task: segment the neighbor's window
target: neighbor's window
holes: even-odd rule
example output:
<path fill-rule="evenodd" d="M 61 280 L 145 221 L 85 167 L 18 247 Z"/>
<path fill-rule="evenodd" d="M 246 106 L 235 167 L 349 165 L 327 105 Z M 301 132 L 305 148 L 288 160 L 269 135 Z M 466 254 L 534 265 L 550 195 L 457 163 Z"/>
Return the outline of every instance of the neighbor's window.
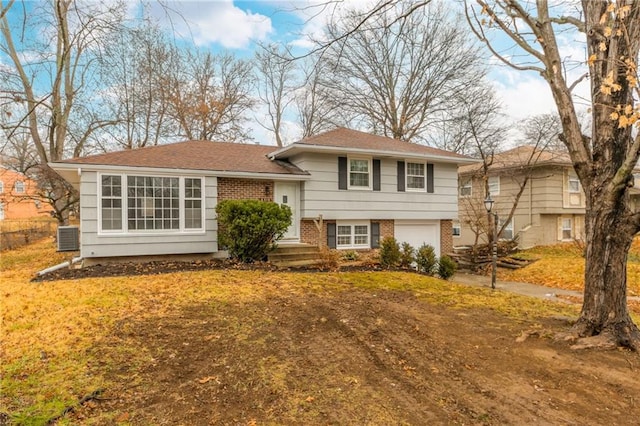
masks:
<path fill-rule="evenodd" d="M 369 225 L 362 223 L 355 223 L 351 224 L 337 224 L 337 248 L 369 248 Z"/>
<path fill-rule="evenodd" d="M 459 194 L 462 197 L 467 197 L 472 195 L 472 184 L 471 179 L 466 179 L 468 180 L 465 180 L 460 183 Z"/>
<path fill-rule="evenodd" d="M 580 182 L 578 178 L 570 175 L 568 181 L 568 188 L 570 193 L 580 193 Z"/>
<path fill-rule="evenodd" d="M 562 239 L 564 240 L 568 240 L 572 239 L 573 235 L 573 228 L 572 219 L 570 218 L 563 218 L 562 221 Z"/>
<path fill-rule="evenodd" d="M 102 230 L 122 230 L 122 205 L 121 176 L 103 175 L 101 181 L 101 216 L 102 220 L 101 227 Z"/>
<path fill-rule="evenodd" d="M 426 183 L 425 163 L 416 163 L 406 162 L 406 186 L 408 190 L 424 190 Z"/>
<path fill-rule="evenodd" d="M 367 159 L 349 159 L 349 184 L 350 188 L 370 188 L 370 181 L 369 177 L 370 171 L 370 161 Z"/>
<path fill-rule="evenodd" d="M 454 221 L 452 227 L 452 235 L 455 236 L 459 237 L 461 234 L 461 226 L 459 221 Z"/>
<path fill-rule="evenodd" d="M 489 193 L 493 196 L 501 194 L 500 193 L 500 176 L 492 176 L 488 178 L 488 189 Z"/>
<path fill-rule="evenodd" d="M 179 214 L 180 210 L 179 183 L 179 178 L 134 176 L 127 176 L 127 217 L 129 230 L 177 230 L 180 226 Z"/>
<path fill-rule="evenodd" d="M 185 229 L 198 229 L 202 228 L 202 179 L 185 178 L 184 183 L 185 181 Z"/>
<path fill-rule="evenodd" d="M 514 232 L 514 223 L 513 219 L 511 219 L 504 228 L 500 234 L 500 239 L 511 240 L 513 239 Z M 504 223 L 501 219 L 498 227 L 502 227 Z"/>
<path fill-rule="evenodd" d="M 23 181 L 16 181 L 14 185 L 14 189 L 15 193 L 24 193 L 25 191 L 25 185 Z"/>

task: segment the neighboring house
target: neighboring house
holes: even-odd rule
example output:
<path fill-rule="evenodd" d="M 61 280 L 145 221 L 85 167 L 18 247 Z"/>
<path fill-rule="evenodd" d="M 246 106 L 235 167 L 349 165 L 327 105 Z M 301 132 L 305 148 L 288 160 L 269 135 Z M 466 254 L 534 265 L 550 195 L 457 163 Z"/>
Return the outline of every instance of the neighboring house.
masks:
<path fill-rule="evenodd" d="M 515 203 L 516 195 L 528 176 L 513 216 L 501 235 L 503 239 L 517 236 L 520 249 L 534 246 L 554 244 L 558 242 L 584 239 L 585 196 L 579 180 L 572 166 L 570 158 L 567 153 L 535 150 L 532 146 L 521 146 L 500 154 L 496 154 L 488 171 L 487 185 L 492 198 L 495 202 L 493 211 L 498 212 L 501 226 Z M 481 164 L 462 166 L 459 170 L 459 221 L 454 223 L 454 245 L 472 245 L 475 239 L 474 222 L 478 220 L 486 225 L 487 221 L 487 213 L 482 203 L 486 196 L 484 175 Z"/>
<path fill-rule="evenodd" d="M 457 216 L 457 166 L 475 161 L 464 156 L 428 147 L 347 129 L 340 128 L 281 148 L 269 146 L 201 141 L 191 141 L 85 157 L 51 164 L 53 168 L 80 191 L 81 257 L 88 258 L 123 256 L 190 254 L 215 254 L 219 251 L 215 207 L 219 201 L 229 199 L 260 199 L 289 205 L 293 212 L 293 222 L 285 237 L 285 241 L 306 243 L 340 249 L 366 249 L 378 246 L 380 238 L 392 236 L 416 246 L 426 243 L 433 245 L 439 254 L 452 250 L 452 222 Z"/>
<path fill-rule="evenodd" d="M 37 194 L 37 183 L 23 174 L 7 169 L 0 167 L 0 220 L 5 220 L 25 219 L 50 215 L 52 209 L 50 205 Z"/>

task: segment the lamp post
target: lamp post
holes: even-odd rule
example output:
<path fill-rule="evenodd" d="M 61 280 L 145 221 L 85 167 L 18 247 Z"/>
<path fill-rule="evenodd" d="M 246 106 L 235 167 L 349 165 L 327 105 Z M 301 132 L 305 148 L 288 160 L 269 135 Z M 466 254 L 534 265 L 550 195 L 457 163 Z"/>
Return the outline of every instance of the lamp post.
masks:
<path fill-rule="evenodd" d="M 492 269 L 491 288 L 495 290 L 496 281 L 497 265 L 497 261 L 498 221 L 498 216 L 497 212 L 492 214 L 492 209 L 495 201 L 491 199 L 490 192 L 484 201 L 484 205 L 488 215 L 489 225 L 491 224 L 491 220 L 493 215 L 493 223 L 494 225 L 492 243 Z"/>

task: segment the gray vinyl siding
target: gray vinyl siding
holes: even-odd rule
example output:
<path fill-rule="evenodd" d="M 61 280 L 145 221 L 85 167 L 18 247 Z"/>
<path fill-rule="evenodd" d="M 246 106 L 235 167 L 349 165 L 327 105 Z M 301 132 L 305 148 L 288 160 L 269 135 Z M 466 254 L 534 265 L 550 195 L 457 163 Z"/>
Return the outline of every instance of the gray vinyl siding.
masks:
<path fill-rule="evenodd" d="M 86 258 L 97 257 L 156 255 L 207 253 L 217 252 L 217 223 L 215 219 L 215 207 L 217 200 L 217 177 L 207 176 L 204 180 L 205 202 L 205 232 L 173 232 L 152 231 L 145 233 L 110 235 L 104 233 L 100 235 L 98 231 L 98 173 L 93 171 L 83 171 L 81 178 L 80 189 L 81 196 L 80 203 L 81 256 Z"/>
<path fill-rule="evenodd" d="M 370 219 L 455 219 L 457 215 L 457 166 L 453 164 L 435 163 L 434 184 L 434 193 L 420 192 L 398 192 L 397 187 L 397 162 L 404 158 L 381 158 L 381 181 L 380 191 L 366 190 L 338 190 L 338 156 L 334 154 L 302 154 L 290 159 L 292 163 L 311 174 L 312 179 L 302 184 L 301 197 L 301 218 L 314 218 L 320 215 L 329 220 Z"/>

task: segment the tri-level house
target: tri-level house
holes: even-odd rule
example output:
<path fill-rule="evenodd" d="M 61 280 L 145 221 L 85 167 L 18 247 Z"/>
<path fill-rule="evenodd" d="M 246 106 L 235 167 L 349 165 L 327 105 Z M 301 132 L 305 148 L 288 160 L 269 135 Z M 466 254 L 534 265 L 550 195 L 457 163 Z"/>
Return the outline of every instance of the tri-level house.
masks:
<path fill-rule="evenodd" d="M 498 213 L 501 228 L 514 205 L 514 214 L 499 237 L 507 239 L 518 237 L 519 248 L 527 248 L 538 245 L 546 245 L 583 239 L 585 208 L 585 196 L 568 154 L 560 152 L 538 150 L 531 146 L 521 146 L 495 155 L 486 175 L 481 164 L 465 165 L 459 169 L 459 219 L 454 224 L 454 245 L 469 245 L 474 243 L 478 232 L 483 233 L 479 241 L 485 240 L 487 216 L 483 203 L 488 191 L 495 202 L 493 211 Z"/>
<path fill-rule="evenodd" d="M 343 128 L 339 128 L 283 147 L 204 141 L 190 141 L 72 159 L 50 165 L 80 191 L 81 257 L 88 258 L 127 256 L 194 254 L 222 255 L 218 242 L 215 206 L 219 201 L 229 199 L 260 199 L 289 205 L 293 212 L 293 221 L 286 235 L 285 242 L 304 243 L 340 249 L 367 249 L 377 247 L 381 238 L 391 236 L 417 247 L 425 243 L 433 245 L 438 254 L 452 250 L 452 221 L 458 217 L 458 165 L 476 161 L 467 157 L 433 148 Z"/>

